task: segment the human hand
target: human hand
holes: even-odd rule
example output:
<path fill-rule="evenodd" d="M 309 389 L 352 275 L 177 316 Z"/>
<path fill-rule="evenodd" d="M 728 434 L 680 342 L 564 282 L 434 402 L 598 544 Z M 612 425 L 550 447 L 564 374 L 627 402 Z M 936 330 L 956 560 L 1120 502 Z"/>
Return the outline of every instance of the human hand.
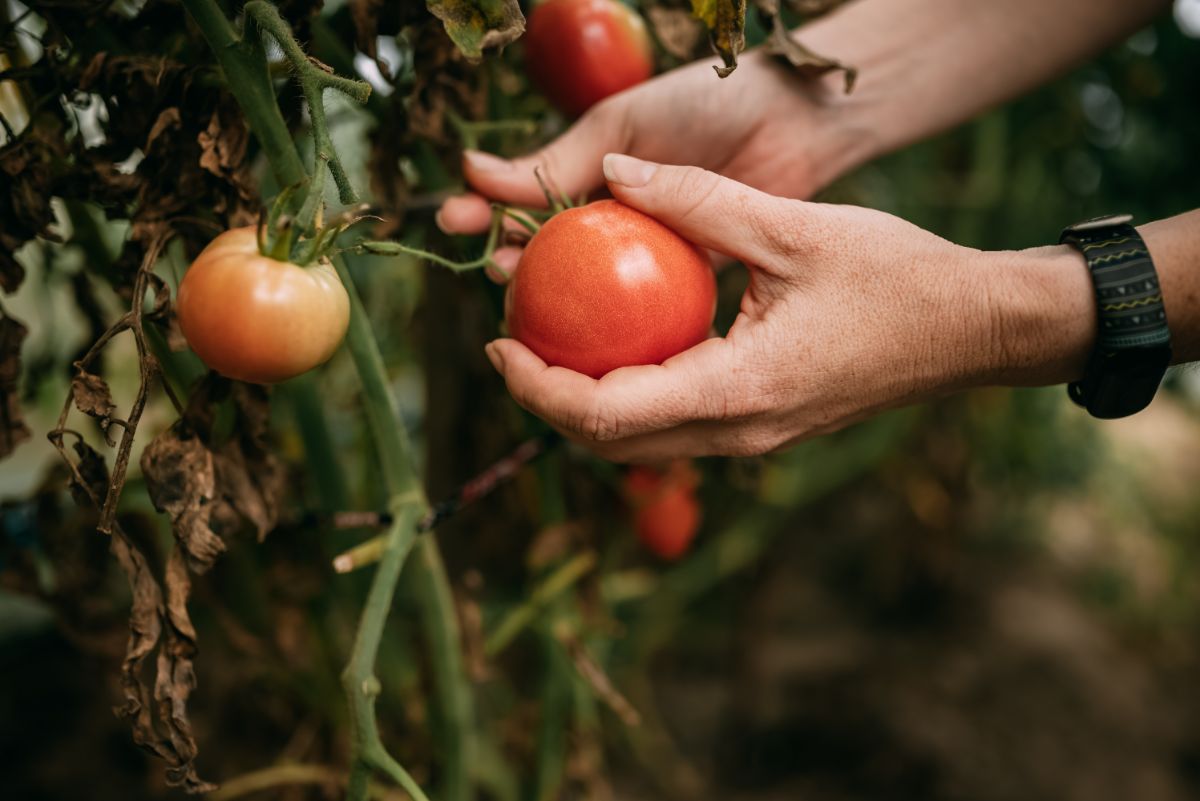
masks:
<path fill-rule="evenodd" d="M 1050 383 L 1076 377 L 1093 339 L 1096 322 L 1086 267 L 1067 247 L 993 255 L 956 246 L 897 218 L 872 210 L 777 198 L 698 168 L 663 166 L 611 154 L 602 163 L 613 197 L 654 217 L 698 245 L 722 252 L 747 264 L 751 277 L 736 321 L 724 338 L 712 338 L 659 365 L 620 368 L 598 380 L 546 363 L 515 339 L 501 339 L 487 345 L 487 354 L 519 404 L 602 456 L 617 461 L 648 461 L 685 456 L 760 454 L 846 425 L 880 411 L 982 383 Z"/>
<path fill-rule="evenodd" d="M 657 161 L 698 165 L 775 195 L 805 198 L 832 179 L 851 159 L 856 137 L 835 123 L 840 88 L 827 89 L 822 81 L 805 81 L 759 52 L 744 56 L 737 71 L 727 79 L 716 80 L 708 63 L 698 62 L 669 72 L 597 104 L 558 139 L 533 154 L 509 162 L 478 151 L 467 151 L 463 163 L 465 177 L 475 192 L 446 200 L 438 215 L 439 225 L 448 233 L 481 233 L 490 223 L 489 200 L 530 207 L 546 205 L 534 173 L 535 166 L 560 191 L 574 198 L 602 187 L 601 159 L 606 152 L 617 152 Z M 510 267 L 515 255 L 511 251 L 498 256 L 503 267 Z"/>

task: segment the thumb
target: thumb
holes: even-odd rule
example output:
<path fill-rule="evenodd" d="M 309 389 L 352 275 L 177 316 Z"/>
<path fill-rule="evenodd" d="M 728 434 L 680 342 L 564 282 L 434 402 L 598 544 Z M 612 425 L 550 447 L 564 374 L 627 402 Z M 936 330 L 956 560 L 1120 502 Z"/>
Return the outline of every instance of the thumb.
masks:
<path fill-rule="evenodd" d="M 613 196 L 620 201 L 653 217 L 696 245 L 723 253 L 751 265 L 765 268 L 782 252 L 795 251 L 798 242 L 807 237 L 807 221 L 816 211 L 816 205 L 773 196 L 700 168 L 657 164 L 610 152 L 603 158 L 603 171 Z"/>
<path fill-rule="evenodd" d="M 604 184 L 601 161 L 605 152 L 625 150 L 628 145 L 627 126 L 620 117 L 622 107 L 602 104 L 590 111 L 558 139 L 532 154 L 509 161 L 477 150 L 464 151 L 463 167 L 466 180 L 479 193 L 490 199 L 512 204 L 536 207 L 545 207 L 545 199 L 534 172 L 535 168 L 540 168 L 541 175 L 552 190 L 576 198 Z"/>

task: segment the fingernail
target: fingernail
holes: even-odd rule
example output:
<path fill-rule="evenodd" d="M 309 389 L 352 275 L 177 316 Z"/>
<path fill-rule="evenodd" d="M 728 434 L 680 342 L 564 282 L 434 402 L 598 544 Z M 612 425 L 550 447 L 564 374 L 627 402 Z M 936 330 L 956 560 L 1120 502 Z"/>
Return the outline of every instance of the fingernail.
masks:
<path fill-rule="evenodd" d="M 488 153 L 476 150 L 466 150 L 463 155 L 464 159 L 472 169 L 487 172 L 510 171 L 513 166 L 511 162 Z"/>
<path fill-rule="evenodd" d="M 443 215 L 443 209 L 439 208 L 435 215 L 435 226 L 444 233 L 450 234 L 454 232 L 448 230 L 446 227 Z"/>
<path fill-rule="evenodd" d="M 493 367 L 499 372 L 503 373 L 503 360 L 499 352 L 494 343 L 488 343 L 485 347 L 485 352 Z"/>
<path fill-rule="evenodd" d="M 650 181 L 658 168 L 658 165 L 621 154 L 609 153 L 603 157 L 603 171 L 607 181 L 632 188 L 641 187 Z"/>

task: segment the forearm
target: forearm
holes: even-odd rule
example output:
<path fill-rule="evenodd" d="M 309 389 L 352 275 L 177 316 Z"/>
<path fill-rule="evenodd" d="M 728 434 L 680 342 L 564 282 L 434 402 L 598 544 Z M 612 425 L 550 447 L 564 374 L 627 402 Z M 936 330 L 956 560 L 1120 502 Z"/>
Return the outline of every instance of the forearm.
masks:
<path fill-rule="evenodd" d="M 1061 383 L 1078 379 L 1096 339 L 1097 313 L 1090 276 L 1081 254 L 1070 246 L 1060 245 L 1007 253 L 985 254 L 989 305 L 992 310 L 991 360 L 994 368 L 986 378 L 992 383 L 1031 385 Z M 1138 227 L 1150 253 L 1158 274 L 1171 335 L 1174 363 L 1200 361 L 1200 209 Z"/>
<path fill-rule="evenodd" d="M 807 46 L 858 67 L 860 77 L 852 95 L 841 94 L 841 76 L 827 76 L 819 90 L 829 124 L 826 129 L 838 140 L 830 143 L 826 181 L 873 158 L 962 122 L 987 109 L 1030 90 L 1138 29 L 1170 4 L 1166 0 L 876 0 L 857 0 L 799 30 L 796 35 Z"/>

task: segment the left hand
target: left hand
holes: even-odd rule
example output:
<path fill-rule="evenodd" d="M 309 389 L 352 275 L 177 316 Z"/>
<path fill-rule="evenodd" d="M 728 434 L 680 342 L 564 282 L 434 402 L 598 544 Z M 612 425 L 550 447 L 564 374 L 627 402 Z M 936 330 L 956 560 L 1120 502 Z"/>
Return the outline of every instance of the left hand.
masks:
<path fill-rule="evenodd" d="M 761 454 L 839 428 L 883 410 L 984 383 L 1042 383 L 1070 378 L 1082 363 L 1096 328 L 1086 268 L 1063 247 L 993 255 L 957 246 L 890 215 L 871 210 L 777 198 L 699 168 L 664 166 L 610 153 L 604 160 L 604 172 L 613 197 L 654 217 L 694 243 L 743 261 L 751 275 L 737 319 L 725 337 L 708 340 L 658 365 L 619 368 L 598 380 L 546 363 L 515 339 L 501 339 L 487 345 L 487 354 L 519 404 L 602 457 L 618 461 L 650 461 L 684 456 Z"/>

